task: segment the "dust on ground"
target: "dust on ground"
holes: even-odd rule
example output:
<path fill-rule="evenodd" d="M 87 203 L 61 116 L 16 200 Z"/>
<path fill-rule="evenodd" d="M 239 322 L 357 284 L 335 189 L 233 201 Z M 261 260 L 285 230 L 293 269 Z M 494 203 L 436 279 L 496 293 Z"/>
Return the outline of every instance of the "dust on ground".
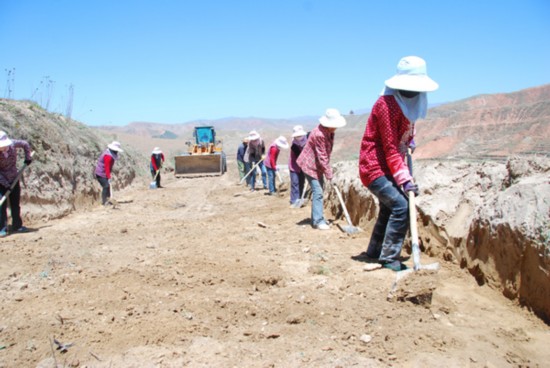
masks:
<path fill-rule="evenodd" d="M 35 231 L 0 239 L 0 277 L 1 299 L 0 336 L 0 367 L 165 367 L 466 367 L 544 367 L 550 360 L 550 327 L 491 288 L 478 286 L 472 276 L 454 264 L 443 263 L 439 273 L 414 272 L 399 282 L 395 294 L 388 295 L 397 274 L 387 269 L 365 272 L 365 264 L 350 258 L 366 249 L 369 233 L 350 236 L 333 227 L 328 231 L 313 230 L 309 225 L 310 207 L 289 209 L 288 191 L 282 191 L 282 197 L 266 196 L 264 190 L 250 192 L 230 173 L 223 176 L 187 179 L 163 178 L 164 188 L 150 190 L 148 182 L 114 194 L 119 204 L 114 208 L 98 207 L 45 223 L 27 224 Z M 443 262 L 422 255 L 421 263 Z"/>

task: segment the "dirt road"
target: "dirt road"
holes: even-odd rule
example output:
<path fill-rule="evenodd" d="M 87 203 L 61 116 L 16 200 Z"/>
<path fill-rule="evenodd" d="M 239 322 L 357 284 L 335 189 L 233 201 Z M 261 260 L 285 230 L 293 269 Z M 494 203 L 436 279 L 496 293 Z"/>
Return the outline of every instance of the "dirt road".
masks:
<path fill-rule="evenodd" d="M 229 173 L 221 177 L 176 180 L 165 174 L 164 189 L 150 190 L 147 183 L 114 194 L 120 203 L 116 208 L 96 208 L 47 223 L 27 224 L 36 231 L 0 239 L 0 276 L 1 302 L 0 333 L 0 367 L 121 367 L 518 367 L 544 367 L 550 360 L 550 327 L 491 289 L 477 286 L 473 278 L 455 265 L 443 264 L 438 274 L 412 274 L 408 282 L 416 280 L 434 292 L 432 300 L 421 304 L 386 298 L 396 275 L 390 270 L 364 271 L 365 264 L 349 258 L 365 249 L 369 234 L 364 232 L 351 238 L 336 228 L 325 232 L 309 228 L 309 207 L 290 210 L 286 191 L 283 198 L 265 196 L 263 190 L 250 193 Z M 54 338 L 62 344 L 74 343 L 63 354 L 53 342 Z M 435 262 L 422 255 L 422 263 Z"/>

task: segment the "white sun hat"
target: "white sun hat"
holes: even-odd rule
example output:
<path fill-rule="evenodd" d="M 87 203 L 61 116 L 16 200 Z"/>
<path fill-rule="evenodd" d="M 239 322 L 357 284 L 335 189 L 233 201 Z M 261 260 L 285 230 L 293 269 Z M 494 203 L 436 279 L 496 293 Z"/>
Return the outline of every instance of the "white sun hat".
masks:
<path fill-rule="evenodd" d="M 250 131 L 250 132 L 248 137 L 249 141 L 255 140 L 260 138 L 260 135 L 254 130 Z"/>
<path fill-rule="evenodd" d="M 293 129 L 293 131 L 292 138 L 299 137 L 299 136 L 303 136 L 307 135 L 307 133 L 303 128 L 301 125 L 296 125 Z"/>
<path fill-rule="evenodd" d="M 5 147 L 10 146 L 13 142 L 9 139 L 7 135 L 4 131 L 0 131 L 0 147 Z"/>
<path fill-rule="evenodd" d="M 407 56 L 400 60 L 397 66 L 397 74 L 385 81 L 385 85 L 390 88 L 398 90 L 414 91 L 419 92 L 429 92 L 437 90 L 439 86 L 436 82 L 431 79 L 427 74 L 426 62 L 422 58 L 415 56 Z"/>
<path fill-rule="evenodd" d="M 123 152 L 123 149 L 121 147 L 121 143 L 117 141 L 114 141 L 108 145 L 108 148 L 114 151 L 119 152 Z"/>
<path fill-rule="evenodd" d="M 289 145 L 286 138 L 283 136 L 279 136 L 275 141 L 276 145 L 280 148 L 284 149 L 288 149 L 289 147 Z"/>
<path fill-rule="evenodd" d="M 332 108 L 328 108 L 325 113 L 325 115 L 320 118 L 319 119 L 320 124 L 324 126 L 324 127 L 333 128 L 340 128 L 346 125 L 346 121 L 345 119 L 340 113 L 337 109 Z"/>
<path fill-rule="evenodd" d="M 158 154 L 162 153 L 161 149 L 159 147 L 155 147 L 152 152 L 152 154 Z"/>

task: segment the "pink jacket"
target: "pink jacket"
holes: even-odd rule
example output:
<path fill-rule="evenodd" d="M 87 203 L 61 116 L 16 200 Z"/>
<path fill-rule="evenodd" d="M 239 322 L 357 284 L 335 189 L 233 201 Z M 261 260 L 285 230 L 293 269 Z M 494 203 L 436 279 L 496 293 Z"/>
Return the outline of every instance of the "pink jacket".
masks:
<path fill-rule="evenodd" d="M 311 131 L 305 146 L 297 160 L 297 163 L 304 173 L 318 180 L 324 175 L 327 180 L 332 180 L 333 174 L 330 164 L 330 157 L 332 152 L 334 141 L 334 133 L 330 132 L 327 128 L 319 124 L 318 126 Z"/>

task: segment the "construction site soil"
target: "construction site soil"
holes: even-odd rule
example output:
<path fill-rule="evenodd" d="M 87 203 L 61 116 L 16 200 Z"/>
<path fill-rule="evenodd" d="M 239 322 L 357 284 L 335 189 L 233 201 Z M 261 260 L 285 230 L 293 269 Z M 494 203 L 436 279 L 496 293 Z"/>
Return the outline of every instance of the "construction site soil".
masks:
<path fill-rule="evenodd" d="M 481 286 L 464 267 L 422 254 L 422 264 L 440 262 L 441 268 L 438 272 L 416 271 L 399 281 L 391 294 L 397 273 L 386 269 L 366 271 L 368 265 L 351 258 L 365 250 L 371 232 L 366 231 L 350 236 L 333 225 L 329 231 L 314 230 L 309 226 L 310 205 L 297 209 L 289 208 L 288 193 L 283 186 L 282 196 L 266 196 L 264 189 L 251 192 L 237 182 L 236 174 L 232 170 L 223 176 L 177 179 L 165 174 L 163 188 L 152 189 L 143 181 L 113 194 L 118 205 L 78 210 L 63 218 L 26 222 L 32 232 L 10 235 L 0 241 L 0 367 L 395 367 L 545 367 L 550 360 L 550 328 L 540 318 L 488 285 Z M 326 208 L 328 220 L 339 222 L 332 213 Z M 412 267 L 412 259 L 404 261 Z"/>

